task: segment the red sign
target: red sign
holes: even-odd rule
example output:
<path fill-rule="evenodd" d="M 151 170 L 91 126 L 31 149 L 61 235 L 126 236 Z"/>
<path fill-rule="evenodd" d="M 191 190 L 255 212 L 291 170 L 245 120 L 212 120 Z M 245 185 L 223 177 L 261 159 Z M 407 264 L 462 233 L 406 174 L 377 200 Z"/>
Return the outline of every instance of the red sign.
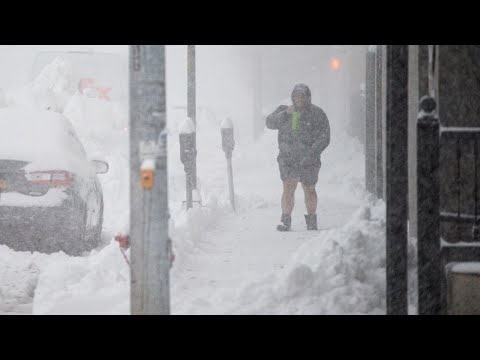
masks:
<path fill-rule="evenodd" d="M 81 94 L 84 94 L 85 90 L 88 89 L 95 89 L 98 95 L 98 99 L 103 99 L 107 101 L 111 101 L 111 98 L 109 96 L 109 92 L 113 89 L 110 87 L 102 87 L 96 84 L 96 80 L 91 78 L 84 78 L 79 81 L 79 83 L 78 88 Z"/>

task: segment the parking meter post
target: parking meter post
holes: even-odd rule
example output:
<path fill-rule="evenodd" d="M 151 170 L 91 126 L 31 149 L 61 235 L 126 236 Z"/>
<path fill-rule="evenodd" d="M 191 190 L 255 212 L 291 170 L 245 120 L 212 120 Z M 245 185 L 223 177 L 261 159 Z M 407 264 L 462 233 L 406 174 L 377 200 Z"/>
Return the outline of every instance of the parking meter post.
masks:
<path fill-rule="evenodd" d="M 227 160 L 228 171 L 229 187 L 230 202 L 235 213 L 236 210 L 235 205 L 234 189 L 233 180 L 232 160 L 233 159 L 229 158 Z"/>
<path fill-rule="evenodd" d="M 194 162 L 196 158 L 195 139 L 195 132 L 181 132 L 179 136 L 180 142 L 180 155 L 181 161 L 184 166 L 186 177 L 186 196 L 187 210 L 193 208 L 193 196 L 192 194 L 193 190 Z"/>
<path fill-rule="evenodd" d="M 233 179 L 232 158 L 233 151 L 235 146 L 233 126 L 232 120 L 228 118 L 222 122 L 221 128 L 222 142 L 222 148 L 225 154 L 227 161 L 227 169 L 229 188 L 230 201 L 232 206 L 233 210 L 236 211 L 235 206 L 235 200 Z"/>
<path fill-rule="evenodd" d="M 195 45 L 187 45 L 187 115 L 193 122 L 196 127 L 197 122 L 196 113 L 196 71 L 195 67 L 196 63 L 196 49 Z M 192 164 L 192 185 L 194 189 L 197 189 L 197 170 L 196 157 Z M 196 134 L 193 134 L 193 145 L 196 152 Z"/>

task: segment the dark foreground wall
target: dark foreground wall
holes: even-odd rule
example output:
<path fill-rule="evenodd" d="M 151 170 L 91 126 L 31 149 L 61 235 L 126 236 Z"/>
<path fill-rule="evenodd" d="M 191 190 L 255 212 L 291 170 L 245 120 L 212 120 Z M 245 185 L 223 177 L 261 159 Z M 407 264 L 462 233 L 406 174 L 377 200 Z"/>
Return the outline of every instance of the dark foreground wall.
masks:
<path fill-rule="evenodd" d="M 438 72 L 436 79 L 438 84 L 439 116 L 441 126 L 480 127 L 480 45 L 439 45 L 438 50 Z M 442 140 L 440 152 L 440 202 L 441 210 L 456 213 L 474 214 L 474 142 L 469 140 Z M 472 240 L 472 224 L 441 223 L 441 236 L 446 240 L 454 242 Z"/>

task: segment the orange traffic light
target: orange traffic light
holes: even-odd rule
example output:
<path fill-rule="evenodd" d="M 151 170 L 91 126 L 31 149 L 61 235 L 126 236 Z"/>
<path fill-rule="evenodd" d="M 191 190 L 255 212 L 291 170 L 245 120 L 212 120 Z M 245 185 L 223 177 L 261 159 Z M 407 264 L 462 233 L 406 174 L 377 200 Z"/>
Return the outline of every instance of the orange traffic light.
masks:
<path fill-rule="evenodd" d="M 340 68 L 340 60 L 338 58 L 334 57 L 335 58 L 332 58 L 330 62 L 330 66 L 333 71 L 338 71 Z"/>

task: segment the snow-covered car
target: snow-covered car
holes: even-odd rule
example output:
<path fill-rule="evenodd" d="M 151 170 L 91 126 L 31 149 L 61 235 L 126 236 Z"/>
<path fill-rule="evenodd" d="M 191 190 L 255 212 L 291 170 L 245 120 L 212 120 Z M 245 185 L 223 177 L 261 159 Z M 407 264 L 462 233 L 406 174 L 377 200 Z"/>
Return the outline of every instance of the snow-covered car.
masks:
<path fill-rule="evenodd" d="M 80 255 L 85 251 L 96 248 L 100 243 L 103 219 L 103 197 L 102 190 L 97 174 L 104 174 L 108 172 L 108 164 L 101 160 L 89 160 L 83 146 L 78 139 L 73 127 L 67 118 L 56 112 L 33 108 L 9 107 L 0 109 L 0 244 L 4 244 L 17 251 L 35 251 L 47 253 L 62 251 L 71 255 Z"/>

